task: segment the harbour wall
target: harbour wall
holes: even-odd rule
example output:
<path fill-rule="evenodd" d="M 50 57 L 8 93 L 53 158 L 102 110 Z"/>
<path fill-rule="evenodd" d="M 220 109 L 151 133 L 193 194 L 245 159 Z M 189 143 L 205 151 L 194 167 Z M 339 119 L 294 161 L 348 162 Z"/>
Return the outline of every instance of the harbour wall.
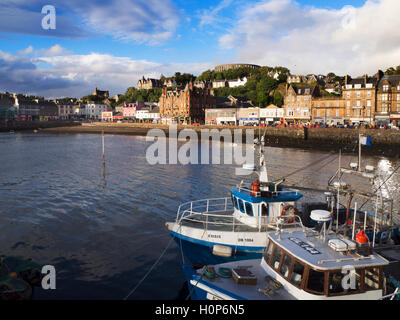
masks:
<path fill-rule="evenodd" d="M 253 130 L 256 138 L 259 132 L 265 136 L 265 146 L 299 148 L 309 150 L 331 151 L 338 152 L 341 150 L 345 153 L 358 153 L 358 141 L 360 133 L 364 135 L 372 138 L 372 146 L 368 147 L 363 147 L 363 154 L 400 158 L 400 131 L 379 129 L 355 129 L 333 128 L 285 128 L 269 127 L 260 129 L 248 127 L 208 126 L 179 126 L 178 131 L 185 129 L 192 129 L 198 132 L 199 138 L 202 129 L 218 129 L 216 130 L 228 129 L 232 132 L 236 129 L 243 129 L 242 142 L 246 141 L 245 130 Z M 111 123 L 95 123 L 91 124 L 82 124 L 81 126 L 59 127 L 50 128 L 40 131 L 46 133 L 89 133 L 98 134 L 103 131 L 107 134 L 135 135 L 146 136 L 150 129 L 159 129 L 163 130 L 166 136 L 169 137 L 169 127 L 166 125 L 155 124 Z"/>
<path fill-rule="evenodd" d="M 11 121 L 7 122 L 0 122 L 0 132 L 19 131 L 39 130 L 40 129 L 52 128 L 63 127 L 63 128 L 75 126 L 80 126 L 80 122 L 68 121 L 29 121 L 25 122 L 19 121 Z"/>

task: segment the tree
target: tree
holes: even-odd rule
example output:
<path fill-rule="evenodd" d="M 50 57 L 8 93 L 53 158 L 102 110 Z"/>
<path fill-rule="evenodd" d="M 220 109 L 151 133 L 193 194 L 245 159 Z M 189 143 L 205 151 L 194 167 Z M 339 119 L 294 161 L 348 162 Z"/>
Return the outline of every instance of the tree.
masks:
<path fill-rule="evenodd" d="M 280 107 L 281 106 L 284 104 L 284 98 L 282 94 L 278 91 L 275 91 L 273 97 L 273 102 L 275 105 Z"/>

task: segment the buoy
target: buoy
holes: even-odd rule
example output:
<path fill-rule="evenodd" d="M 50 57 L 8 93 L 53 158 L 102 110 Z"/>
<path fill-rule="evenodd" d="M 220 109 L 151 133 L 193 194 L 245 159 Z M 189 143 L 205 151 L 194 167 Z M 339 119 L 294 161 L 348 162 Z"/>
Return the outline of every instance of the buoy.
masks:
<path fill-rule="evenodd" d="M 367 244 L 368 242 L 368 238 L 363 230 L 360 230 L 356 236 L 356 242 L 360 243 L 361 244 Z"/>

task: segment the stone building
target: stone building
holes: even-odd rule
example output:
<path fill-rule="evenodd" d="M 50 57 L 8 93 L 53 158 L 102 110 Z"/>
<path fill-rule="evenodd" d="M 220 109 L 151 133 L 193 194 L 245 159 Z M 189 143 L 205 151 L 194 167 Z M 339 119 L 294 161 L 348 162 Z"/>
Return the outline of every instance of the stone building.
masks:
<path fill-rule="evenodd" d="M 217 66 L 216 66 L 214 70 L 216 72 L 220 72 L 228 70 L 233 69 L 245 68 L 256 69 L 260 68 L 260 66 L 251 64 L 225 64 Z"/>
<path fill-rule="evenodd" d="M 312 118 L 312 103 L 314 99 L 320 96 L 320 92 L 318 86 L 298 86 L 291 84 L 286 86 L 286 94 L 284 98 L 284 117 L 287 123 L 302 124 L 307 124 L 311 122 Z"/>
<path fill-rule="evenodd" d="M 179 90 L 169 91 L 164 87 L 159 102 L 161 121 L 164 123 L 204 123 L 205 115 L 205 108 L 215 108 L 216 104 L 216 99 L 212 90 L 208 88 L 204 89 L 194 87 L 193 83 L 191 81 L 185 88 L 184 90 Z"/>
<path fill-rule="evenodd" d="M 398 127 L 400 124 L 400 75 L 384 75 L 381 79 L 377 87 L 376 101 L 375 120 L 376 124 L 381 125 L 387 125 L 390 123 Z"/>
<path fill-rule="evenodd" d="M 96 87 L 92 95 L 100 97 L 105 99 L 108 98 L 109 98 L 109 91 L 102 91 L 97 88 Z"/>
<path fill-rule="evenodd" d="M 347 75 L 345 77 L 345 81 L 342 92 L 342 96 L 345 101 L 346 113 L 345 117 L 347 122 L 351 124 L 365 124 L 367 123 L 374 124 L 374 119 L 376 107 L 376 89 L 378 84 L 383 76 L 383 72 L 379 70 L 376 76 L 369 78 L 367 74 L 362 77 L 353 79 Z"/>
<path fill-rule="evenodd" d="M 145 79 L 143 75 L 142 79 L 139 80 L 137 84 L 139 90 L 140 89 L 145 89 L 149 90 L 150 89 L 159 88 L 163 87 L 163 83 L 161 80 L 148 78 L 149 79 Z"/>
<path fill-rule="evenodd" d="M 337 125 L 345 123 L 345 100 L 341 97 L 323 97 L 319 98 L 312 99 L 312 124 L 318 124 L 322 123 L 330 125 Z"/>
<path fill-rule="evenodd" d="M 74 118 L 75 114 L 76 102 L 75 103 L 73 99 L 58 99 L 54 101 L 57 106 L 58 110 L 58 117 L 61 119 L 70 119 Z"/>

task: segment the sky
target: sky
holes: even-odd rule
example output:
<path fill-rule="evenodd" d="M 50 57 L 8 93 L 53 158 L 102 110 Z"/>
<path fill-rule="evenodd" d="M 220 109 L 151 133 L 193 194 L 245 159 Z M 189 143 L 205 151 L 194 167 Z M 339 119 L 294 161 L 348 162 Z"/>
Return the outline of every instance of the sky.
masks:
<path fill-rule="evenodd" d="M 341 75 L 359 76 L 365 74 L 375 74 L 378 70 L 400 65 L 400 37 L 399 0 L 233 0 L 58 0 L 1 0 L 0 9 L 0 92 L 13 92 L 44 96 L 48 98 L 67 97 L 81 97 L 90 93 L 97 87 L 102 90 L 109 90 L 111 95 L 124 93 L 128 87 L 135 86 L 142 76 L 149 77 L 172 76 L 175 72 L 199 74 L 222 63 L 248 63 L 270 66 L 283 66 L 289 68 L 292 74 L 324 74 L 331 72 Z M 48 24 L 48 11 L 41 10 L 49 4 L 55 9 L 55 28 L 43 28 L 42 21 Z"/>

